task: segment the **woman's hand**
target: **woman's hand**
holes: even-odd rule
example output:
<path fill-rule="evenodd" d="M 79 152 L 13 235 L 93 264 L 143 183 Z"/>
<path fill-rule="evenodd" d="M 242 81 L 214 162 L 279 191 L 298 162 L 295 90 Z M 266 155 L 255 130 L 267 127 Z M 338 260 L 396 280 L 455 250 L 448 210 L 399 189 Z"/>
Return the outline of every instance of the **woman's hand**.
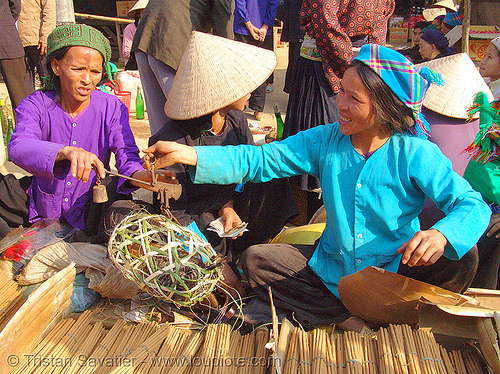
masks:
<path fill-rule="evenodd" d="M 398 251 L 399 254 L 403 254 L 402 263 L 411 267 L 414 266 L 428 266 L 433 264 L 443 255 L 445 246 L 447 243 L 447 238 L 436 229 L 429 229 L 431 230 L 420 231 L 415 234 L 412 239 L 402 244 Z"/>
<path fill-rule="evenodd" d="M 175 142 L 159 141 L 142 152 L 146 153 L 143 159 L 143 165 L 146 170 L 151 170 L 151 167 L 154 163 L 157 170 L 174 164 L 179 163 L 190 165 L 196 165 L 197 161 L 197 155 L 194 147 L 181 144 Z"/>
<path fill-rule="evenodd" d="M 85 183 L 88 181 L 90 172 L 95 166 L 99 175 L 102 179 L 106 177 L 104 165 L 98 158 L 96 155 L 81 148 L 69 146 L 65 146 L 58 151 L 55 162 L 59 162 L 65 160 L 69 160 L 71 164 L 70 171 L 72 176 Z"/>
<path fill-rule="evenodd" d="M 234 210 L 232 201 L 227 203 L 219 210 L 219 214 L 222 219 L 224 226 L 224 233 L 228 233 L 232 229 L 240 225 L 242 221 L 238 215 Z M 234 239 L 239 236 L 243 235 L 243 232 L 237 236 L 232 238 Z"/>
<path fill-rule="evenodd" d="M 498 213 L 492 215 L 486 233 L 488 237 L 495 236 L 496 239 L 500 238 L 500 213 Z"/>

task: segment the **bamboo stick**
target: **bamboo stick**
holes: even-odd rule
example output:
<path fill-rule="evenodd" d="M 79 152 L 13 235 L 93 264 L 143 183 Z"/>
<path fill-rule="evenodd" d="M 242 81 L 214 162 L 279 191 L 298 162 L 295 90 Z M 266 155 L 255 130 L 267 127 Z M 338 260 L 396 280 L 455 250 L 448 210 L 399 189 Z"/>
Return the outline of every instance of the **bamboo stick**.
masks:
<path fill-rule="evenodd" d="M 151 352 L 157 351 L 167 336 L 176 330 L 168 324 L 165 324 L 158 329 L 155 333 L 150 336 L 134 349 L 129 355 L 130 361 L 134 362 L 139 363 L 145 360 Z M 112 374 L 131 374 L 135 370 L 134 365 L 125 365 L 123 366 L 118 366 L 111 371 Z M 145 329 L 151 329 L 151 326 L 146 326 Z M 133 342 L 136 343 L 138 339 Z"/>
<path fill-rule="evenodd" d="M 265 346 L 269 340 L 269 331 L 262 329 L 258 329 L 255 334 L 255 354 L 254 356 L 256 360 L 253 366 L 252 374 L 265 374 L 267 369 L 267 363 L 268 351 Z"/>
<path fill-rule="evenodd" d="M 283 374 L 295 374 L 297 371 L 299 358 L 298 356 L 298 352 L 296 349 L 298 342 L 299 328 L 294 328 L 290 339 L 290 343 L 287 352 L 286 359 L 283 366 Z"/>
<path fill-rule="evenodd" d="M 118 320 L 112 327 L 109 331 L 105 336 L 102 341 L 98 343 L 96 348 L 88 358 L 85 364 L 79 370 L 78 374 L 93 374 L 98 368 L 97 363 L 106 361 L 105 359 L 115 343 L 118 337 L 123 331 L 126 324 L 124 320 Z"/>

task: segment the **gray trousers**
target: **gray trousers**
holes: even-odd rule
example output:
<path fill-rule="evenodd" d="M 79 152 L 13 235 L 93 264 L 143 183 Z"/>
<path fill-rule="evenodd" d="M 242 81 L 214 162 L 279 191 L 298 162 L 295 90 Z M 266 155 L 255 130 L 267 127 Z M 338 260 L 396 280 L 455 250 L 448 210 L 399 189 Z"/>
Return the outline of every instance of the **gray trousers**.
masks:
<path fill-rule="evenodd" d="M 293 316 L 290 320 L 295 319 L 307 328 L 324 325 L 328 325 L 343 322 L 351 315 L 340 299 L 333 295 L 320 279 L 307 264 L 315 249 L 316 245 L 263 244 L 250 247 L 242 254 L 241 265 L 251 287 L 261 301 L 269 303 L 268 286 L 271 286 L 274 304 L 279 312 L 284 312 Z M 443 256 L 434 265 L 411 267 L 401 264 L 397 273 L 412 278 L 456 292 L 463 292 L 469 287 L 474 277 L 478 264 L 478 254 L 477 247 L 475 246 L 458 261 L 449 260 Z M 250 302 L 243 312 L 255 315 L 263 315 L 269 312 L 262 303 Z"/>
<path fill-rule="evenodd" d="M 174 69 L 153 57 L 141 51 L 136 51 L 135 55 L 137 63 L 144 94 L 150 127 L 151 135 L 153 135 L 165 125 L 169 119 L 165 113 L 164 108 L 168 94 L 171 88 L 176 72 Z"/>

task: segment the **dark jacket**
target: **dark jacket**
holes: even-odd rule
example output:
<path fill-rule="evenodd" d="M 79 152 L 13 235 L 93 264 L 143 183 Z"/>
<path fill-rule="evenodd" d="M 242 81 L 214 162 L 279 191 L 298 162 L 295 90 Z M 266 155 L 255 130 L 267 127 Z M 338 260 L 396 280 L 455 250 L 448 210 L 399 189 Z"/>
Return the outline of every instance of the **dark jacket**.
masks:
<path fill-rule="evenodd" d="M 15 25 L 15 21 L 18 19 L 21 9 L 21 0 L 0 0 L 0 40 L 3 40 L 0 44 L 0 59 L 12 59 L 24 56 L 24 51 L 18 31 Z"/>

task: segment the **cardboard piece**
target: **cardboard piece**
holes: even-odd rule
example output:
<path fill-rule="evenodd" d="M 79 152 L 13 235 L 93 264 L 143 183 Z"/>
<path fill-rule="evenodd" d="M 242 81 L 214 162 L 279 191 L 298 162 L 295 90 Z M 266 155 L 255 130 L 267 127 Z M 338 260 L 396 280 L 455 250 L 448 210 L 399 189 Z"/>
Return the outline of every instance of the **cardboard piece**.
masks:
<path fill-rule="evenodd" d="M 495 26 L 489 26 L 471 25 L 469 33 L 469 55 L 472 60 L 477 62 L 482 60 L 485 56 L 485 53 L 488 46 L 493 38 L 500 36 L 500 32 L 496 30 Z M 449 41 L 449 45 L 452 46 L 458 42 L 462 37 L 462 26 L 457 26 L 446 34 L 446 37 Z"/>
<path fill-rule="evenodd" d="M 344 278 L 339 281 L 339 293 L 344 304 L 351 313 L 369 322 L 379 324 L 407 324 L 414 325 L 418 324 L 420 328 L 430 329 L 439 343 L 450 349 L 462 349 L 464 344 L 471 340 L 479 341 L 481 350 L 485 360 L 495 374 L 500 374 L 500 348 L 498 336 L 500 325 L 500 292 L 492 290 L 470 289 L 466 295 L 459 294 L 422 282 L 374 267 L 369 267 Z"/>
<path fill-rule="evenodd" d="M 378 324 L 405 324 L 414 325 L 419 322 L 417 304 L 422 300 L 446 306 L 467 306 L 474 307 L 477 303 L 473 298 L 455 293 L 444 289 L 375 267 L 368 267 L 360 271 L 348 276 L 341 278 L 338 289 L 341 299 L 350 312 L 368 322 Z"/>

